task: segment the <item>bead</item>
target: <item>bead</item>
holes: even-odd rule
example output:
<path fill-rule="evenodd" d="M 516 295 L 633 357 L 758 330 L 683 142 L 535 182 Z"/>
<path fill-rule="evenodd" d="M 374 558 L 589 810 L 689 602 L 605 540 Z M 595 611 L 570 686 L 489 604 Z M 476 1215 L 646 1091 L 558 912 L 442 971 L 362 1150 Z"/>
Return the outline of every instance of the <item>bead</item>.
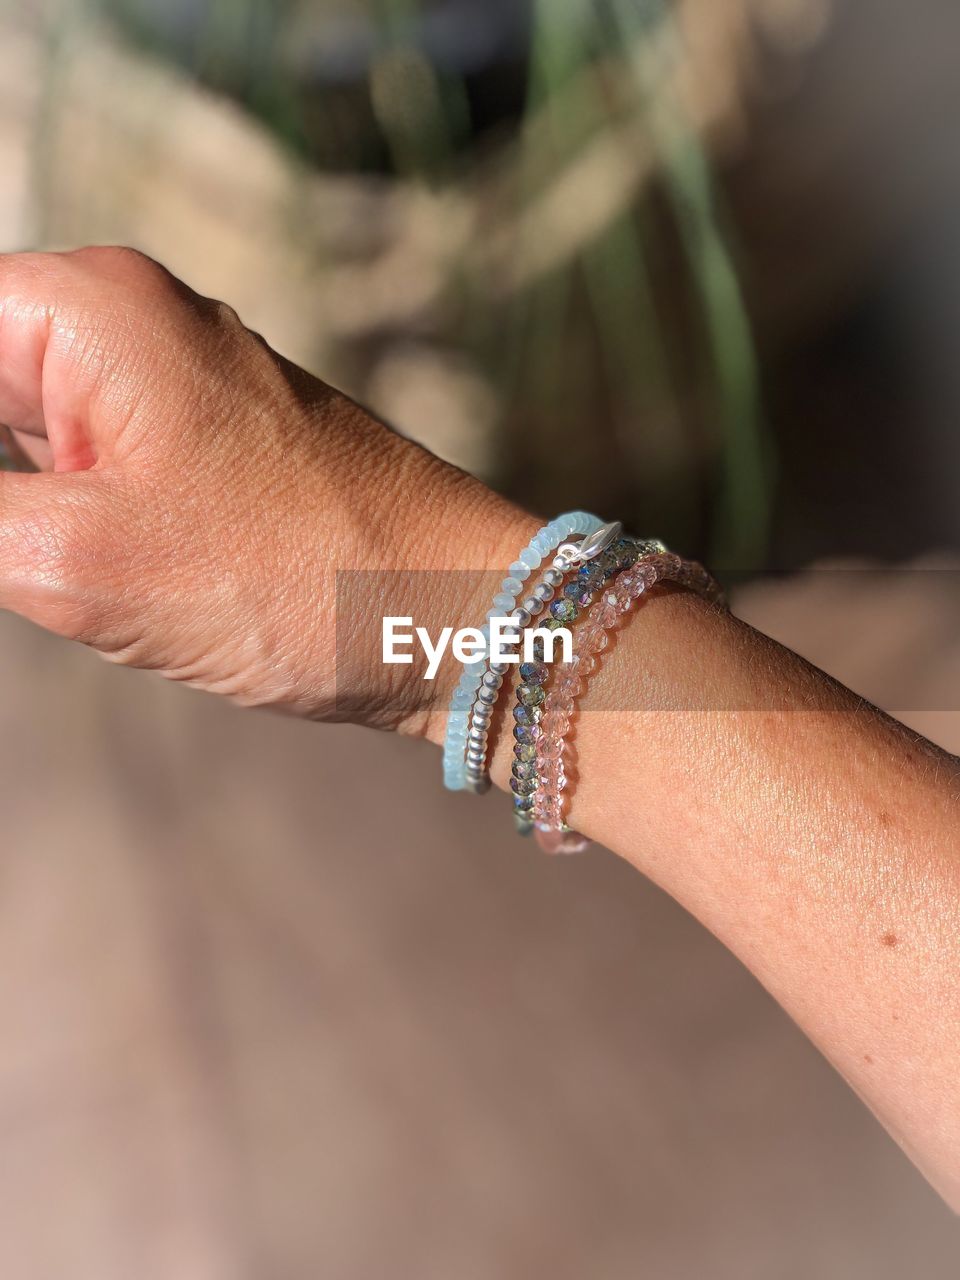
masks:
<path fill-rule="evenodd" d="M 489 673 L 500 677 L 501 679 L 509 673 L 512 664 L 505 662 L 491 663 Z"/>
<path fill-rule="evenodd" d="M 551 631 L 559 629 L 565 626 L 565 624 L 563 620 L 551 616 L 544 620 L 542 624 L 543 628 Z"/>
<path fill-rule="evenodd" d="M 545 692 L 541 684 L 533 683 L 529 684 L 523 683 L 518 686 L 517 695 L 520 702 L 527 706 L 532 707 L 538 706 L 543 703 L 545 696 Z"/>
<path fill-rule="evenodd" d="M 578 696 L 582 690 L 582 682 L 578 674 L 572 674 L 561 684 L 558 680 L 555 692 L 557 697 L 564 701 L 568 698 L 572 700 Z"/>
<path fill-rule="evenodd" d="M 572 621 L 576 618 L 578 611 L 576 604 L 572 600 L 566 599 L 561 599 L 553 602 L 550 606 L 550 613 L 554 619 L 556 619 L 563 623 Z"/>
<path fill-rule="evenodd" d="M 526 745 L 527 744 L 536 743 L 540 735 L 540 730 L 538 724 L 522 724 L 518 723 L 513 730 L 513 736 L 518 743 Z"/>
<path fill-rule="evenodd" d="M 499 689 L 502 684 L 502 675 L 496 672 L 492 668 L 486 672 L 482 679 L 482 685 L 491 689 Z"/>
<path fill-rule="evenodd" d="M 518 743 L 514 748 L 514 755 L 520 762 L 529 762 L 536 759 L 537 751 L 537 744 L 531 743 Z"/>
<path fill-rule="evenodd" d="M 518 561 L 530 571 L 537 569 L 542 562 L 542 556 L 532 546 L 525 549 L 521 554 Z"/>
<path fill-rule="evenodd" d="M 497 700 L 498 694 L 498 689 L 494 688 L 482 688 L 478 694 L 478 699 L 481 704 L 492 707 Z"/>
<path fill-rule="evenodd" d="M 581 628 L 579 634 L 579 650 L 581 655 L 595 650 L 603 632 L 591 614 Z"/>
<path fill-rule="evenodd" d="M 501 582 L 501 592 L 509 594 L 515 599 L 521 592 L 523 588 L 523 581 L 517 577 L 508 576 Z"/>
<path fill-rule="evenodd" d="M 527 796 L 513 795 L 513 806 L 515 813 L 529 813 L 533 810 L 534 804 L 533 796 Z"/>
<path fill-rule="evenodd" d="M 563 588 L 563 593 L 564 597 L 572 601 L 575 605 L 582 606 L 586 605 L 591 598 L 591 593 L 580 580 L 575 579 Z"/>
<path fill-rule="evenodd" d="M 547 584 L 555 588 L 561 585 L 563 581 L 564 575 L 558 568 L 549 568 L 543 575 L 543 581 Z"/>
<path fill-rule="evenodd" d="M 537 789 L 537 781 L 535 778 L 521 779 L 511 777 L 509 784 L 510 788 L 516 795 L 523 796 L 531 796 Z"/>
<path fill-rule="evenodd" d="M 529 706 L 518 704 L 514 709 L 513 714 L 514 718 L 518 725 L 523 726 L 532 726 L 537 724 L 541 720 L 542 712 L 539 707 Z"/>
<path fill-rule="evenodd" d="M 634 540 L 623 538 L 618 541 L 614 548 L 618 563 L 621 568 L 629 568 L 636 564 L 640 554 L 639 547 Z"/>
<path fill-rule="evenodd" d="M 470 764 L 484 765 L 486 752 L 475 749 L 469 749 L 466 754 L 466 761 Z"/>
<path fill-rule="evenodd" d="M 512 775 L 520 780 L 528 780 L 537 778 L 537 768 L 535 762 L 528 762 L 516 761 L 512 768 Z"/>
<path fill-rule="evenodd" d="M 617 606 L 616 596 L 611 594 L 597 607 L 597 620 L 599 625 L 607 629 L 612 628 L 616 622 L 620 611 Z"/>
<path fill-rule="evenodd" d="M 578 833 L 544 829 L 538 824 L 535 831 L 535 835 L 537 842 L 543 851 L 551 855 L 564 854 L 574 854 L 582 852 L 589 846 L 589 841 Z"/>
<path fill-rule="evenodd" d="M 534 595 L 525 599 L 522 604 L 523 609 L 529 613 L 532 618 L 537 616 L 544 610 L 544 603 Z"/>
<path fill-rule="evenodd" d="M 536 745 L 538 758 L 546 762 L 560 759 L 564 752 L 564 743 L 560 738 L 554 737 L 544 737 Z"/>
<path fill-rule="evenodd" d="M 517 580 L 522 583 L 526 581 L 532 571 L 530 567 L 518 560 L 509 566 L 509 573 L 512 580 Z"/>
<path fill-rule="evenodd" d="M 566 778 L 560 760 L 549 764 L 545 763 L 541 766 L 541 772 L 536 778 L 537 782 L 554 793 L 559 793 L 566 789 Z"/>
<path fill-rule="evenodd" d="M 554 588 L 545 583 L 541 583 L 534 589 L 533 596 L 544 604 L 552 600 L 555 594 Z"/>
<path fill-rule="evenodd" d="M 510 617 L 514 618 L 519 626 L 524 629 L 532 623 L 532 614 L 525 607 L 521 607 L 513 611 Z"/>
<path fill-rule="evenodd" d="M 682 562 L 679 556 L 671 552 L 665 552 L 659 557 L 662 575 L 671 578 L 675 576 L 679 572 Z"/>
<path fill-rule="evenodd" d="M 616 555 L 608 549 L 598 557 L 594 563 L 602 570 L 605 579 L 612 577 L 617 571 L 618 567 Z"/>
<path fill-rule="evenodd" d="M 500 617 L 507 611 L 511 610 L 515 604 L 515 595 L 507 592 L 501 592 L 494 596 L 492 604 L 495 610 L 500 610 Z"/>
<path fill-rule="evenodd" d="M 519 674 L 522 681 L 526 684 L 543 684 L 549 673 L 549 669 L 546 664 L 539 662 L 525 663 L 519 664 Z"/>

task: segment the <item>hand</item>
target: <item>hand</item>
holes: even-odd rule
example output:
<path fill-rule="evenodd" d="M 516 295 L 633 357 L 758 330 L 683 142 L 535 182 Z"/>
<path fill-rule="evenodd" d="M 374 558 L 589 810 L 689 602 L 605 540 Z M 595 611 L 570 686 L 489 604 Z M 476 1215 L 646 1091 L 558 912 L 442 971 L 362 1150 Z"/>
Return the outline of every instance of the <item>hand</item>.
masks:
<path fill-rule="evenodd" d="M 117 662 L 147 668 L 244 702 L 282 707 L 311 717 L 347 717 L 392 728 L 421 729 L 430 713 L 435 687 L 409 679 L 410 668 L 379 665 L 379 632 L 340 620 L 351 646 L 368 645 L 355 687 L 335 689 L 335 575 L 338 568 L 452 567 L 465 546 L 476 545 L 479 556 L 522 545 L 527 522 L 484 488 L 393 433 L 342 395 L 280 358 L 227 307 L 195 294 L 150 259 L 126 249 L 87 249 L 75 253 L 0 256 L 0 416 L 19 446 L 46 475 L 0 475 L 0 604 Z M 444 538 L 444 528 L 461 529 L 471 513 L 480 532 L 475 544 Z"/>

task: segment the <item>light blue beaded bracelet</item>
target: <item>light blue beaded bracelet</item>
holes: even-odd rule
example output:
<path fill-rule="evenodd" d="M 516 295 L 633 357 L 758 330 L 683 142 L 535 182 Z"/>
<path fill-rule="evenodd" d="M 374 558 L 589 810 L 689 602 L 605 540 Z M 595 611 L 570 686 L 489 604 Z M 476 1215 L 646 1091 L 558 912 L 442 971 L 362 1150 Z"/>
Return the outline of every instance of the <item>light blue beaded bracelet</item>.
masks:
<path fill-rule="evenodd" d="M 450 790 L 482 790 L 489 784 L 484 769 L 488 728 L 505 671 L 491 668 L 487 657 L 483 656 L 463 665 L 463 673 L 450 701 L 443 755 L 444 784 Z M 517 608 L 517 601 L 528 578 L 567 538 L 591 536 L 603 527 L 603 522 L 592 514 L 580 511 L 561 515 L 540 529 L 509 569 L 487 615 L 487 623 L 480 630 L 485 642 L 489 641 L 489 619 L 494 616 L 516 618 L 518 633 L 543 606 L 553 593 L 552 587 L 539 585 L 540 595 L 532 595 Z"/>

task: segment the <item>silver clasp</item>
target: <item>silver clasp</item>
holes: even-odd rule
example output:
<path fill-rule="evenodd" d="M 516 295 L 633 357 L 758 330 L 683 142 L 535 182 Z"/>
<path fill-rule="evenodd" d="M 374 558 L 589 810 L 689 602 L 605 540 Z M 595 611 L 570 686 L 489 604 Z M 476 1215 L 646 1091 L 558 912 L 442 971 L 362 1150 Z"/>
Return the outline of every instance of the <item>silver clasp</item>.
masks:
<path fill-rule="evenodd" d="M 585 537 L 579 544 L 565 543 L 558 550 L 557 555 L 563 557 L 568 565 L 582 564 L 595 558 L 606 550 L 622 535 L 623 527 L 622 522 L 614 521 L 602 526 L 592 534 Z"/>

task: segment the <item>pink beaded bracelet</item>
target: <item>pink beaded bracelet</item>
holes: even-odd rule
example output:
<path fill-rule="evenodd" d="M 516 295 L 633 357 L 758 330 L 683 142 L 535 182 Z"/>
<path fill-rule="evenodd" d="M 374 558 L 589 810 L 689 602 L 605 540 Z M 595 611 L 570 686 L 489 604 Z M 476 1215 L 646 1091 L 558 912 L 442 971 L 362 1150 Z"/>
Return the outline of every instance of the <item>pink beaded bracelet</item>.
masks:
<path fill-rule="evenodd" d="M 576 634 L 576 650 L 569 662 L 558 663 L 548 686 L 536 744 L 537 784 L 532 806 L 536 839 L 547 853 L 574 853 L 582 851 L 589 843 L 583 836 L 567 827 L 563 819 L 563 795 L 567 781 L 564 763 L 569 731 L 577 698 L 582 694 L 585 678 L 594 670 L 598 655 L 607 647 L 610 631 L 658 582 L 671 581 L 692 590 L 711 602 L 722 603 L 722 590 L 701 565 L 665 551 L 645 556 L 633 566 L 622 571 L 602 592 L 589 609 Z"/>

